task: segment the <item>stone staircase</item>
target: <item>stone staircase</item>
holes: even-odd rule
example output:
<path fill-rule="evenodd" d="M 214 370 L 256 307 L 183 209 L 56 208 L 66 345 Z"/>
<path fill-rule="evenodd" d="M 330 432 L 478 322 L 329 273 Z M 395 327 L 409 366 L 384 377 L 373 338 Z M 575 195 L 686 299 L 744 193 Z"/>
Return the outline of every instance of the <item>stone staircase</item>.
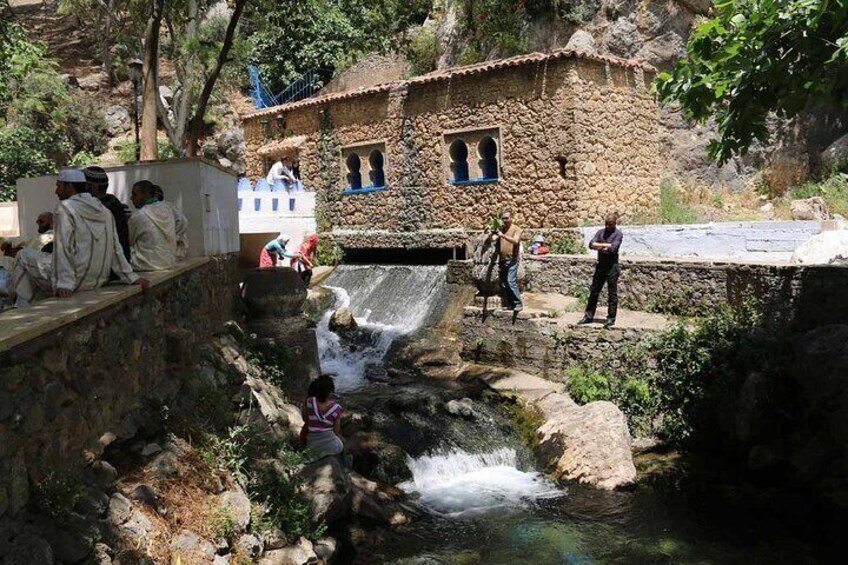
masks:
<path fill-rule="evenodd" d="M 583 314 L 583 302 L 577 298 L 555 293 L 524 293 L 525 305 L 523 311 L 516 313 L 503 308 L 498 297 L 476 296 L 472 305 L 464 308 L 462 324 L 463 356 L 466 360 L 484 364 L 514 368 L 557 381 L 561 379 L 566 368 L 578 361 L 600 361 L 607 355 L 627 346 L 638 346 L 649 336 L 672 327 L 678 319 L 657 314 L 623 309 L 619 309 L 615 326 L 608 329 L 602 327 L 607 311 L 602 307 L 597 308 L 595 324 L 577 325 Z"/>

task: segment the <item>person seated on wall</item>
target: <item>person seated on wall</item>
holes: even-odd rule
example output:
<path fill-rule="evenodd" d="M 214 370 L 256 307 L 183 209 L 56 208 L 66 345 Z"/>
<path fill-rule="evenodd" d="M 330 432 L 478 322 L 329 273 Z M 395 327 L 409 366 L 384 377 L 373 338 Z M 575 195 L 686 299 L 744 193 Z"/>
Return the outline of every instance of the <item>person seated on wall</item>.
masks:
<path fill-rule="evenodd" d="M 36 220 L 38 228 L 38 235 L 26 240 L 4 241 L 0 246 L 3 254 L 0 258 L 0 296 L 9 296 L 9 278 L 15 263 L 15 258 L 20 251 L 28 249 L 46 253 L 52 253 L 54 236 L 53 227 L 53 212 L 46 211 L 39 214 Z"/>
<path fill-rule="evenodd" d="M 120 281 L 126 284 L 140 286 L 144 291 L 149 287 L 149 281 L 138 276 L 124 256 L 117 237 L 115 223 L 111 213 L 93 195 L 86 193 L 87 183 L 83 172 L 78 169 L 65 169 L 59 173 L 56 184 L 56 193 L 60 201 L 54 211 L 54 245 L 52 254 L 29 249 L 22 250 L 17 256 L 9 287 L 17 307 L 26 306 L 40 295 L 54 295 L 64 299 L 70 297 L 76 292 L 99 288 L 109 281 L 110 273 L 114 272 Z"/>
<path fill-rule="evenodd" d="M 530 255 L 545 255 L 550 253 L 550 249 L 545 244 L 543 235 L 539 234 L 533 240 L 529 248 Z"/>
<path fill-rule="evenodd" d="M 177 241 L 177 246 L 176 255 L 178 261 L 186 258 L 188 250 L 188 222 L 186 218 L 178 208 L 168 201 L 164 200 L 164 190 L 158 185 L 154 185 L 154 194 L 157 200 L 164 206 L 170 209 L 174 217 Z"/>
<path fill-rule="evenodd" d="M 130 247 L 128 221 L 131 214 L 129 207 L 113 195 L 107 193 L 109 181 L 105 170 L 100 167 L 91 166 L 83 169 L 87 184 L 87 189 L 89 193 L 100 201 L 112 214 L 116 227 L 118 239 L 126 259 L 130 261 Z"/>
<path fill-rule="evenodd" d="M 308 460 L 313 461 L 330 456 L 338 456 L 343 453 L 344 445 L 340 437 L 340 428 L 343 409 L 334 399 L 335 386 L 332 377 L 327 374 L 323 374 L 310 384 L 308 396 L 302 412 L 306 430 L 306 449 Z"/>
<path fill-rule="evenodd" d="M 319 239 L 317 235 L 313 234 L 308 237 L 301 245 L 298 250 L 298 257 L 291 260 L 291 265 L 300 275 L 305 285 L 309 286 L 316 261 L 317 249 Z"/>
<path fill-rule="evenodd" d="M 259 268 L 265 268 L 276 267 L 278 262 L 284 258 L 295 259 L 300 259 L 299 253 L 289 253 L 286 248 L 290 240 L 288 235 L 281 233 L 277 237 L 266 244 L 260 252 L 259 261 Z"/>
<path fill-rule="evenodd" d="M 155 186 L 151 181 L 143 180 L 134 184 L 132 188 L 131 199 L 137 211 L 129 220 L 131 252 L 131 263 L 136 271 L 153 271 L 170 269 L 175 266 L 177 258 L 177 246 L 176 223 L 172 210 L 157 199 L 155 195 Z"/>
<path fill-rule="evenodd" d="M 270 169 L 266 179 L 272 191 L 278 191 L 289 190 L 297 181 L 290 167 L 290 160 L 286 155 L 277 159 Z"/>

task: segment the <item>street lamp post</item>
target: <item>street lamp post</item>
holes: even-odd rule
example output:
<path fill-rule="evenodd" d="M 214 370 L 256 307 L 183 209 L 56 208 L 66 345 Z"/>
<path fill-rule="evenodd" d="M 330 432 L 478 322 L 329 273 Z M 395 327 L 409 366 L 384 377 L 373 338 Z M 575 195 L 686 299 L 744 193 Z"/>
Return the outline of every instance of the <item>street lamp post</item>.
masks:
<path fill-rule="evenodd" d="M 133 85 L 134 98 L 133 99 L 133 112 L 135 139 L 135 160 L 140 161 L 140 144 L 139 121 L 139 109 L 138 105 L 139 89 L 139 84 L 142 72 L 143 64 L 140 59 L 136 58 L 129 62 L 130 75 Z"/>

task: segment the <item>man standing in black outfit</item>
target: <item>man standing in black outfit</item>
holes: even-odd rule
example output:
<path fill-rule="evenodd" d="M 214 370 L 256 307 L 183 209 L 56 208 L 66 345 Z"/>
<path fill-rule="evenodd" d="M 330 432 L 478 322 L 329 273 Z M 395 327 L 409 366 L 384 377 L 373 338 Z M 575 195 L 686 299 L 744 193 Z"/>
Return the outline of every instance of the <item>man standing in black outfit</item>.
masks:
<path fill-rule="evenodd" d="M 130 208 L 113 195 L 107 193 L 109 181 L 105 170 L 96 166 L 92 166 L 83 169 L 89 193 L 100 201 L 111 213 L 115 221 L 117 237 L 128 262 L 130 258 L 130 249 L 128 219 L 131 214 Z"/>
<path fill-rule="evenodd" d="M 616 228 L 617 218 L 616 213 L 607 213 L 605 220 L 605 227 L 596 233 L 589 244 L 589 248 L 598 252 L 598 257 L 590 290 L 590 294 L 584 317 L 577 323 L 584 324 L 593 322 L 599 296 L 604 284 L 607 283 L 608 293 L 608 312 L 604 327 L 608 328 L 614 325 L 617 313 L 618 299 L 618 293 L 617 284 L 620 273 L 619 260 L 619 250 L 623 237 L 622 231 Z"/>

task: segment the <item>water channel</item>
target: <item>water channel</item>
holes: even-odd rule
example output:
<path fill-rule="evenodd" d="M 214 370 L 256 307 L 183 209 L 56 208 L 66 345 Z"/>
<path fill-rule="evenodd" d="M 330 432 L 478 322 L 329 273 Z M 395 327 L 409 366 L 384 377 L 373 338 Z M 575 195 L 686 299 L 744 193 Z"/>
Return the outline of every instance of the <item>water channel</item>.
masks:
<path fill-rule="evenodd" d="M 412 526 L 363 535 L 344 559 L 357 563 L 434 564 L 516 564 L 675 563 L 686 564 L 825 563 L 832 547 L 824 539 L 828 520 L 794 499 L 782 489 L 755 492 L 721 480 L 680 479 L 666 484 L 646 478 L 631 492 L 609 492 L 566 482 L 553 482 L 539 471 L 528 449 L 514 431 L 504 408 L 476 386 L 426 382 L 395 382 L 388 373 L 386 356 L 396 339 L 407 339 L 437 320 L 447 300 L 444 266 L 342 266 L 323 284 L 336 295 L 336 304 L 350 307 L 365 337 L 352 345 L 327 329 L 332 307 L 317 326 L 322 369 L 336 374 L 340 403 L 372 412 L 376 426 L 407 454 L 408 476 L 396 484 L 415 498 L 427 513 Z M 459 396 L 474 396 L 476 417 L 470 420 L 443 415 L 443 400 Z"/>

